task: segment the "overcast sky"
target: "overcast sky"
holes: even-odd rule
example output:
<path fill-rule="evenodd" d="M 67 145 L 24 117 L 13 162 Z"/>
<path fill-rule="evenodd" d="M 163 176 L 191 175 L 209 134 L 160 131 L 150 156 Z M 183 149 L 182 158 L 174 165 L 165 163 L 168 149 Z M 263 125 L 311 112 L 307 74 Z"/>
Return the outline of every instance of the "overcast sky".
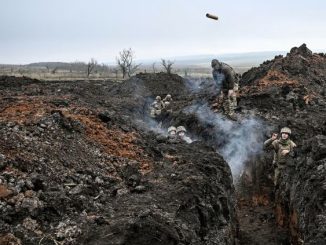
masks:
<path fill-rule="evenodd" d="M 114 61 L 119 51 L 125 48 L 132 48 L 135 52 L 138 59 L 155 59 L 188 55 L 234 53 L 257 51 L 289 50 L 292 46 L 298 46 L 305 42 L 312 51 L 326 50 L 326 0 L 275 0 L 271 1 L 253 0 L 202 0 L 198 1 L 182 0 L 51 0 L 0 0 L 1 5 L 0 24 L 0 63 L 21 64 L 40 61 L 88 61 L 92 56 L 100 62 L 107 62 Z M 219 16 L 219 20 L 215 21 L 204 17 L 208 12 Z"/>

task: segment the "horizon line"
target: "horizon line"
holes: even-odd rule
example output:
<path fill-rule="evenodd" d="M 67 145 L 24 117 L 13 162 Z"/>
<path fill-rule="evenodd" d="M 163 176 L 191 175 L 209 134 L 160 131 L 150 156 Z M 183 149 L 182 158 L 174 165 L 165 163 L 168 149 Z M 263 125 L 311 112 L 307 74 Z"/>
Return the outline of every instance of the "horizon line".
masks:
<path fill-rule="evenodd" d="M 182 60 L 182 59 L 186 60 L 187 58 L 194 57 L 192 58 L 203 56 L 203 57 L 208 56 L 222 56 L 243 55 L 253 54 L 274 53 L 287 53 L 291 51 L 279 50 L 264 50 L 263 51 L 259 51 L 237 52 L 228 52 L 213 54 L 207 54 L 181 55 L 170 57 L 163 58 L 163 57 L 158 58 L 158 57 L 135 59 L 135 62 L 142 62 L 159 61 L 162 59 L 173 60 L 177 59 Z M 37 61 L 26 63 L 0 63 L 0 65 L 7 65 L 24 66 L 36 63 L 66 63 L 83 62 L 87 63 L 89 61 L 84 61 L 76 59 L 77 60 L 71 61 L 58 60 L 50 61 Z M 110 65 L 117 62 L 111 60 L 109 61 L 103 62 L 99 62 L 99 64 L 103 64 Z M 318 49 L 313 51 L 313 53 L 326 52 L 326 49 Z"/>

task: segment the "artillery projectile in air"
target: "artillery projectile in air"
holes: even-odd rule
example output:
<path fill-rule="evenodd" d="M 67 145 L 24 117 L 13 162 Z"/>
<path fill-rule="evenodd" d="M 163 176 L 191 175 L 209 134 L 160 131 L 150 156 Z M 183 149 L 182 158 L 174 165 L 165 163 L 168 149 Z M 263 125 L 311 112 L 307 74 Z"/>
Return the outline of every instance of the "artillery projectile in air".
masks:
<path fill-rule="evenodd" d="M 212 15 L 208 13 L 206 15 L 207 18 L 215 19 L 213 20 L 218 20 L 218 17 L 214 15 Z"/>

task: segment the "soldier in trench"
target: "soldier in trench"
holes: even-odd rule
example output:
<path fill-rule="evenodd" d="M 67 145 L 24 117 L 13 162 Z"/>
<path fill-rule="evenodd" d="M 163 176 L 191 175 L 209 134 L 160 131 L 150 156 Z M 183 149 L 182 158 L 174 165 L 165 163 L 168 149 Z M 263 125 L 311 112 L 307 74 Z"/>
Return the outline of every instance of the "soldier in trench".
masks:
<path fill-rule="evenodd" d="M 291 129 L 287 127 L 285 127 L 281 129 L 281 137 L 277 140 L 278 135 L 274 132 L 271 138 L 264 142 L 264 148 L 267 149 L 272 149 L 274 152 L 274 157 L 273 161 L 274 169 L 274 185 L 277 186 L 279 185 L 279 180 L 280 176 L 288 163 L 290 158 L 294 156 L 294 149 L 297 145 L 290 139 L 291 133 Z"/>
<path fill-rule="evenodd" d="M 163 98 L 164 108 L 166 112 L 172 112 L 172 108 L 171 105 L 173 100 L 171 95 L 169 94 L 168 93 L 164 99 Z"/>
<path fill-rule="evenodd" d="M 237 106 L 237 102 L 236 93 L 238 89 L 237 76 L 232 67 L 215 59 L 211 60 L 211 66 L 213 70 L 212 72 L 213 78 L 215 82 L 217 87 L 220 91 L 219 100 L 223 107 L 224 113 L 232 119 L 234 119 L 234 112 Z"/>
<path fill-rule="evenodd" d="M 154 101 L 151 105 L 150 110 L 150 116 L 153 118 L 155 118 L 159 116 L 159 114 L 160 116 L 162 111 L 165 107 L 165 105 L 160 96 L 156 96 L 155 100 Z"/>

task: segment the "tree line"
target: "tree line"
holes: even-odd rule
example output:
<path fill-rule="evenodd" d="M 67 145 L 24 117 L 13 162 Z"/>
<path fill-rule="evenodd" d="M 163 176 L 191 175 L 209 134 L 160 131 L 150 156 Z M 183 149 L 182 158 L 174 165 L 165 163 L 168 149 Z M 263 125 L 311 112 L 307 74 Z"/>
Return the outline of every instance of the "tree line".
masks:
<path fill-rule="evenodd" d="M 137 72 L 140 68 L 142 64 L 135 62 L 135 52 L 130 48 L 128 49 L 124 49 L 120 52 L 116 58 L 116 66 L 110 66 L 104 63 L 100 64 L 96 59 L 92 58 L 87 62 L 77 61 L 69 63 L 65 62 L 46 62 L 32 63 L 28 65 L 7 65 L 1 70 L 9 69 L 12 74 L 15 69 L 22 74 L 30 70 L 34 70 L 38 71 L 42 70 L 47 73 L 52 75 L 62 73 L 63 70 L 66 73 L 78 73 L 83 74 L 89 77 L 94 74 L 115 74 L 116 78 L 118 78 L 118 74 L 122 74 L 122 78 L 126 78 L 131 76 Z M 169 74 L 171 74 L 173 68 L 174 62 L 166 59 L 161 59 L 160 65 L 162 70 Z M 157 64 L 158 63 L 154 62 L 150 65 L 145 67 L 155 73 L 160 69 L 157 68 Z"/>

